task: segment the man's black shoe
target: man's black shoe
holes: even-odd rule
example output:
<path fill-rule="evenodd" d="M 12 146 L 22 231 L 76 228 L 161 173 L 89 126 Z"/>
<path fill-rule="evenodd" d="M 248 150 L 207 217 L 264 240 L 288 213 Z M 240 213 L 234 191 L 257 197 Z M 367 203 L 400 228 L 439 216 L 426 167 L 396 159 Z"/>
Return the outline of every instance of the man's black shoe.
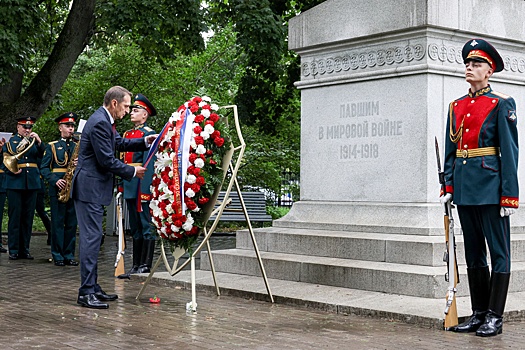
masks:
<path fill-rule="evenodd" d="M 7 249 L 1 246 L 0 247 L 0 253 L 7 253 Z"/>
<path fill-rule="evenodd" d="M 9 254 L 9 260 L 17 260 L 18 258 L 18 254 Z"/>
<path fill-rule="evenodd" d="M 34 258 L 30 253 L 26 253 L 28 254 L 20 255 L 17 257 L 20 259 L 34 260 Z"/>
<path fill-rule="evenodd" d="M 78 262 L 72 259 L 70 261 L 69 259 L 65 259 L 64 263 L 66 264 L 64 265 L 73 266 L 78 266 L 79 264 Z"/>
<path fill-rule="evenodd" d="M 99 309 L 105 309 L 109 308 L 109 305 L 105 303 L 100 302 L 100 300 L 94 295 L 96 294 L 90 294 L 86 295 L 78 296 L 77 300 L 77 304 L 81 305 L 81 306 L 90 308 Z"/>
<path fill-rule="evenodd" d="M 63 260 L 58 260 L 54 262 L 54 265 L 57 266 L 65 266 L 65 264 Z"/>
<path fill-rule="evenodd" d="M 102 290 L 100 291 L 95 293 L 95 297 L 96 296 L 98 300 L 105 301 L 113 301 L 119 298 L 117 294 L 107 294 Z"/>

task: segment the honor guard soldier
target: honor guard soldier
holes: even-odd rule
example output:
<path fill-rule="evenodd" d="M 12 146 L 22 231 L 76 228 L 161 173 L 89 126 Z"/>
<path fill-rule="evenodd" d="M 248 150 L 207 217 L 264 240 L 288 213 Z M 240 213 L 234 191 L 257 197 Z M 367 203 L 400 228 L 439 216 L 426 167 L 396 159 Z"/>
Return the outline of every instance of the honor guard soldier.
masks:
<path fill-rule="evenodd" d="M 151 226 L 151 216 L 149 206 L 151 198 L 150 186 L 152 181 L 153 173 L 153 165 L 154 161 L 150 161 L 147 168 L 144 178 L 141 180 L 134 178 L 130 181 L 123 181 L 123 196 L 126 201 L 129 215 L 129 222 L 133 239 L 133 265 L 128 274 L 143 273 L 149 273 L 151 268 L 155 245 L 155 236 L 152 231 Z M 155 134 L 155 131 L 146 125 L 147 119 L 151 116 L 155 116 L 157 112 L 155 108 L 147 98 L 141 94 L 137 94 L 134 99 L 134 103 L 131 110 L 131 120 L 134 125 L 134 128 L 125 132 L 123 137 L 128 139 L 141 138 L 146 136 Z M 126 152 L 120 153 L 124 163 L 134 166 L 141 166 L 146 160 L 148 152 Z"/>
<path fill-rule="evenodd" d="M 463 232 L 470 296 L 473 313 L 465 322 L 451 328 L 454 332 L 475 332 L 479 336 L 493 336 L 502 332 L 502 320 L 508 289 L 511 267 L 510 244 L 510 224 L 509 217 L 518 207 L 518 179 L 517 175 L 518 155 L 518 140 L 516 108 L 514 98 L 493 90 L 488 81 L 494 72 L 500 72 L 505 67 L 502 58 L 493 46 L 483 39 L 472 39 L 465 44 L 462 51 L 465 67 L 465 77 L 470 86 L 468 94 L 452 102 L 448 110 L 445 144 L 445 161 L 444 168 L 446 184 L 446 194 L 440 198 L 442 203 L 452 200 L 456 205 Z M 489 249 L 492 270 L 490 273 L 487 261 L 487 244 Z"/>
<path fill-rule="evenodd" d="M 78 117 L 76 113 L 68 112 L 55 119 L 58 124 L 61 138 L 48 144 L 45 151 L 41 166 L 41 170 L 42 174 L 49 184 L 49 191 L 51 210 L 51 253 L 55 266 L 77 266 L 78 262 L 74 260 L 75 254 L 75 249 L 77 225 L 77 219 L 73 200 L 69 198 L 69 192 L 64 194 L 70 184 L 65 176 L 68 171 L 71 175 L 75 168 L 77 162 L 75 149 L 78 145 L 78 141 L 73 138 L 75 123 Z M 64 198 L 61 198 L 61 193 Z"/>
<path fill-rule="evenodd" d="M 4 158 L 3 163 L 3 168 L 6 173 L 6 185 L 8 205 L 8 237 L 9 259 L 13 260 L 22 259 L 33 259 L 29 251 L 31 235 L 36 203 L 37 193 L 41 186 L 40 172 L 37 164 L 38 158 L 42 157 L 45 147 L 38 134 L 32 131 L 36 118 L 32 117 L 24 117 L 17 119 L 17 131 L 3 147 Z"/>

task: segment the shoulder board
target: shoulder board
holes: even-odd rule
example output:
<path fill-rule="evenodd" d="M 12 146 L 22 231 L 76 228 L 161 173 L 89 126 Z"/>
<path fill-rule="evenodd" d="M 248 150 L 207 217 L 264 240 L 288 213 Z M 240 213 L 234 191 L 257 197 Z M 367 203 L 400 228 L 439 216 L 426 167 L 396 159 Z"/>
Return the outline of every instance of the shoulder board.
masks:
<path fill-rule="evenodd" d="M 492 92 L 492 93 L 504 99 L 508 99 L 510 96 L 499 92 L 493 91 Z"/>
<path fill-rule="evenodd" d="M 144 129 L 148 132 L 152 132 L 153 130 L 153 129 L 147 126 L 145 126 Z"/>
<path fill-rule="evenodd" d="M 48 144 L 51 144 L 49 145 L 59 142 L 57 140 L 55 141 L 48 142 Z"/>

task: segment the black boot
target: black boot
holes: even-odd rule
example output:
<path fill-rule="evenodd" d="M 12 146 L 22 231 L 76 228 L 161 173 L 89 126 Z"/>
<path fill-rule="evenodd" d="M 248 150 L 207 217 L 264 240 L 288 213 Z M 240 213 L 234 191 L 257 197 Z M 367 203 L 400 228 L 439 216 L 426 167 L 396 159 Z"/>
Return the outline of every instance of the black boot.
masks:
<path fill-rule="evenodd" d="M 144 247 L 142 253 L 141 265 L 140 266 L 138 270 L 138 273 L 149 273 L 152 265 L 153 256 L 155 247 L 155 240 L 144 240 Z"/>
<path fill-rule="evenodd" d="M 502 318 L 506 301 L 510 277 L 510 273 L 503 273 L 493 272 L 491 282 L 491 292 L 490 296 L 489 309 L 484 322 L 476 332 L 476 335 L 486 337 L 493 336 L 502 333 L 503 318 Z"/>
<path fill-rule="evenodd" d="M 138 270 L 141 263 L 141 259 L 143 247 L 143 238 L 137 239 L 133 239 L 133 265 L 128 274 L 134 274 L 138 273 Z"/>
<path fill-rule="evenodd" d="M 473 313 L 466 321 L 456 326 L 448 328 L 449 331 L 464 333 L 477 331 L 480 326 L 484 323 L 489 304 L 490 288 L 490 275 L 488 267 L 484 267 L 480 268 L 468 268 L 467 272 L 470 292 L 471 302 Z"/>

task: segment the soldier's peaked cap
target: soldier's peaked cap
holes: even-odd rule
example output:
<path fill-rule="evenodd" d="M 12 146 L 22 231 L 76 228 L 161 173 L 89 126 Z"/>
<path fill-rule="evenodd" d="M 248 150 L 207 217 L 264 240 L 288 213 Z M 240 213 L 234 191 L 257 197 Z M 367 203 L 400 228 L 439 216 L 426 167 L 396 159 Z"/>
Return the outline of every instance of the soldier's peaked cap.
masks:
<path fill-rule="evenodd" d="M 72 112 L 67 112 L 54 119 L 54 121 L 58 123 L 59 124 L 74 124 L 78 118 L 78 116 L 76 113 Z"/>
<path fill-rule="evenodd" d="M 488 63 L 492 68 L 496 72 L 501 72 L 504 68 L 504 63 L 500 55 L 496 49 L 489 43 L 485 39 L 476 38 L 468 41 L 463 47 L 462 52 L 462 56 L 465 63 L 466 63 L 470 60 Z"/>
<path fill-rule="evenodd" d="M 35 124 L 37 118 L 29 116 L 25 116 L 25 117 L 18 118 L 16 119 L 18 123 L 16 124 L 25 125 L 31 125 Z"/>
<path fill-rule="evenodd" d="M 142 108 L 146 110 L 150 116 L 154 116 L 158 113 L 157 112 L 155 108 L 147 98 L 143 95 L 139 93 L 137 94 L 136 94 L 134 98 L 134 102 L 132 108 L 137 107 Z"/>

